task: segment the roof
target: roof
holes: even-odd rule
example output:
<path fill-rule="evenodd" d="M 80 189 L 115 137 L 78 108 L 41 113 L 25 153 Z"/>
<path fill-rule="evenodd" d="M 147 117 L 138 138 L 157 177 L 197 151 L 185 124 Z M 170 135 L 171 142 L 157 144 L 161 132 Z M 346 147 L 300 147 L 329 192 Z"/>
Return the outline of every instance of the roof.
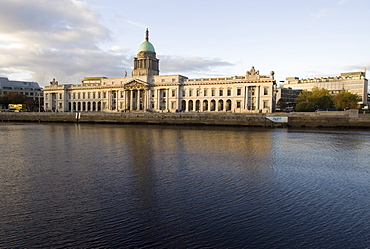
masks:
<path fill-rule="evenodd" d="M 155 52 L 154 46 L 149 42 L 149 31 L 148 28 L 146 31 L 146 35 L 145 40 L 140 46 L 138 50 L 138 52 L 143 51 L 148 51 Z"/>
<path fill-rule="evenodd" d="M 138 50 L 139 52 L 142 51 L 150 51 L 155 52 L 154 46 L 148 41 L 144 41 L 140 46 Z"/>

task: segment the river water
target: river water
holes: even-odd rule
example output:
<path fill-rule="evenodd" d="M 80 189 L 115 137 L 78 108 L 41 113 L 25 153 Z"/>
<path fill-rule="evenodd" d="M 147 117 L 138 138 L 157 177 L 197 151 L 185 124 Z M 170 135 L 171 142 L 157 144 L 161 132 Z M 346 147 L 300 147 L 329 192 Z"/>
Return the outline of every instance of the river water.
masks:
<path fill-rule="evenodd" d="M 0 159 L 0 248 L 303 248 L 370 248 L 370 130 L 343 130 L 275 129 L 232 127 L 197 127 L 175 126 L 122 125 L 0 123 L 1 154 Z"/>

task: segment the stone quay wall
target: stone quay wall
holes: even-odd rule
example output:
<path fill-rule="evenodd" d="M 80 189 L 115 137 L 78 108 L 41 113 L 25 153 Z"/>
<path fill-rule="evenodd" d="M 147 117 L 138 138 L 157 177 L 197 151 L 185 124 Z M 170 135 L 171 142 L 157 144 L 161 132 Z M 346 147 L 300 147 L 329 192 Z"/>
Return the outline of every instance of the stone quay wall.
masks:
<path fill-rule="evenodd" d="M 270 127 L 359 127 L 370 128 L 370 114 L 360 114 L 358 110 L 354 109 L 353 110 L 343 111 L 305 113 L 301 112 L 283 113 L 274 113 L 268 114 L 260 113 L 256 114 L 248 113 L 157 113 L 119 113 L 97 112 L 82 112 L 78 113 L 74 112 L 67 113 L 42 112 L 0 112 L 0 122 L 56 122 L 79 123 L 98 123 L 147 124 L 184 125 L 210 125 L 233 126 Z M 287 123 L 276 123 L 271 121 L 266 117 L 287 117 Z"/>

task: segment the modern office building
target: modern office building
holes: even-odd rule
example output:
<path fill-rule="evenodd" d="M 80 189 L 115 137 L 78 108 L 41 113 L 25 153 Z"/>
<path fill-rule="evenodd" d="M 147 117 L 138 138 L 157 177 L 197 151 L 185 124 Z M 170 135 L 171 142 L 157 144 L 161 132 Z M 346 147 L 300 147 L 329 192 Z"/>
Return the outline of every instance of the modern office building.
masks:
<path fill-rule="evenodd" d="M 358 105 L 363 106 L 368 104 L 368 81 L 366 78 L 366 70 L 363 72 L 357 72 L 341 73 L 340 76 L 328 77 L 315 78 L 311 79 L 300 79 L 296 77 L 287 77 L 283 87 L 295 90 L 306 90 L 311 91 L 315 87 L 328 89 L 331 94 L 335 94 L 344 91 L 348 91 L 359 96 L 361 100 Z"/>
<path fill-rule="evenodd" d="M 17 81 L 7 79 L 9 78 L 4 77 L 0 77 L 0 97 L 4 96 L 7 93 L 11 92 L 20 93 L 26 96 L 29 100 L 29 107 L 35 110 L 37 110 L 39 105 L 40 106 L 42 107 L 43 103 L 43 96 L 42 89 L 37 82 Z M 1 106 L 2 109 L 6 109 L 8 107 L 4 106 Z"/>

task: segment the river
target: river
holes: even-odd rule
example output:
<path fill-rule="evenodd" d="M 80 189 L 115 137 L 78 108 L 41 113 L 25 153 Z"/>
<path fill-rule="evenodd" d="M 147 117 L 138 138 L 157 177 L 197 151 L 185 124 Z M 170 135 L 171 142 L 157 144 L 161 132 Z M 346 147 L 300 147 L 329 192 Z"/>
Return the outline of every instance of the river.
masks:
<path fill-rule="evenodd" d="M 0 169 L 0 248 L 303 248 L 370 248 L 370 130 L 291 129 L 287 128 L 276 129 L 233 127 L 73 124 L 0 123 L 0 140 L 1 146 Z"/>

